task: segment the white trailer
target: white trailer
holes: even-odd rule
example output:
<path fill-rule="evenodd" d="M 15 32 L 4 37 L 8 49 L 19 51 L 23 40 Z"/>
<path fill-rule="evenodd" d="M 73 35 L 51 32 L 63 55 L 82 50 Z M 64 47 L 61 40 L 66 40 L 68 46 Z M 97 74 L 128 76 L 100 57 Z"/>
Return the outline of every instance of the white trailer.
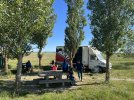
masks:
<path fill-rule="evenodd" d="M 86 70 L 89 70 L 91 72 L 105 72 L 106 70 L 106 60 L 103 58 L 102 53 L 95 48 L 93 47 L 84 46 L 80 46 L 76 54 L 74 59 L 73 60 L 74 66 L 75 64 L 78 60 L 81 61 L 84 66 L 85 71 Z M 64 61 L 65 58 L 69 63 L 69 58 L 67 54 L 65 53 L 64 48 L 63 46 L 57 46 L 56 51 L 56 62 L 61 63 Z M 110 62 L 110 64 L 110 69 L 112 66 Z"/>

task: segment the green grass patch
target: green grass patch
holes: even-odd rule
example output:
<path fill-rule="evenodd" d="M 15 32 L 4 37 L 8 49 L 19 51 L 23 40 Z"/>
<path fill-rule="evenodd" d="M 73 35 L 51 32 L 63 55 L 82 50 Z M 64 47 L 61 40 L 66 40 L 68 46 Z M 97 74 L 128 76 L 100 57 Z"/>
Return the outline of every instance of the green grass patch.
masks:
<path fill-rule="evenodd" d="M 111 57 L 110 61 L 112 64 L 112 66 L 111 77 L 118 78 L 134 78 L 134 55 L 129 55 L 119 54 L 115 54 Z"/>
<path fill-rule="evenodd" d="M 14 100 L 12 99 L 18 100 L 35 100 L 33 99 L 40 100 L 134 100 L 134 85 L 133 85 L 134 83 L 130 82 L 122 81 L 116 82 L 114 81 L 109 84 L 103 84 L 105 83 L 97 84 L 88 84 L 77 89 L 73 90 L 67 90 L 59 92 L 49 92 L 38 95 L 34 94 L 28 94 L 24 96 L 19 97 L 15 97 L 11 98 L 13 97 L 8 93 L 6 92 L 2 92 L 0 95 L 1 96 L 1 100 L 11 100 L 9 99 Z"/>

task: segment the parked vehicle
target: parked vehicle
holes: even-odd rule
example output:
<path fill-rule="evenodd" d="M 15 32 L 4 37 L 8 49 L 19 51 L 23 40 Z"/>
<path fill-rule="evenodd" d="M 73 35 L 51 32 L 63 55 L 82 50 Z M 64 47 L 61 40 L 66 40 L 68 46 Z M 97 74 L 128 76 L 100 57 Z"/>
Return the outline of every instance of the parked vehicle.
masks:
<path fill-rule="evenodd" d="M 75 67 L 75 63 L 79 60 L 84 65 L 84 69 L 85 71 L 96 72 L 105 72 L 106 70 L 106 61 L 103 57 L 101 52 L 96 49 L 95 47 L 81 46 L 80 46 L 73 60 L 73 63 Z M 69 65 L 69 57 L 65 51 L 64 48 L 64 46 L 57 46 L 56 49 L 56 62 L 59 64 L 63 63 L 63 62 L 65 59 L 68 63 Z M 110 62 L 109 66 L 110 64 L 110 70 L 112 66 L 112 65 Z"/>

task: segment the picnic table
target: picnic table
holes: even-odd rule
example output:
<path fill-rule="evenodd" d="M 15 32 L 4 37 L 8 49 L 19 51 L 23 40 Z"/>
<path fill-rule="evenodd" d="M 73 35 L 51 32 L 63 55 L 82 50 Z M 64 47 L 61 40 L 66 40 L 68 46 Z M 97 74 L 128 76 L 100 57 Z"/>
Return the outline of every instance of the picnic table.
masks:
<path fill-rule="evenodd" d="M 63 72 L 61 71 L 63 70 L 54 70 L 56 71 L 51 70 L 50 71 L 46 71 L 40 72 L 38 76 L 40 77 L 44 77 L 44 79 L 39 81 L 39 84 L 46 84 L 46 87 L 49 87 L 49 83 L 62 83 L 62 86 L 65 86 L 65 83 L 71 83 L 71 80 L 67 79 L 62 79 Z M 53 76 L 53 79 L 50 79 L 50 76 Z"/>

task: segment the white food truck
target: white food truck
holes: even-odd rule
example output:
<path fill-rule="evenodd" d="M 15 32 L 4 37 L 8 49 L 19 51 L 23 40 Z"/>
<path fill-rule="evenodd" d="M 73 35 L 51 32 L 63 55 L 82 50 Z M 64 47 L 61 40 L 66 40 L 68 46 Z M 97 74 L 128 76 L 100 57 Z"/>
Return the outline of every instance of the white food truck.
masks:
<path fill-rule="evenodd" d="M 97 48 L 86 46 L 80 46 L 76 54 L 74 60 L 73 58 L 74 67 L 75 65 L 75 64 L 78 60 L 81 61 L 84 66 L 84 70 L 87 71 L 87 70 L 91 72 L 105 72 L 106 70 L 106 61 L 103 57 L 101 52 L 96 49 Z M 69 63 L 69 58 L 65 51 L 64 50 L 64 46 L 57 46 L 56 49 L 56 62 L 59 64 L 63 63 L 64 59 L 65 60 Z M 110 70 L 112 66 L 110 62 L 109 66 L 110 64 Z"/>

